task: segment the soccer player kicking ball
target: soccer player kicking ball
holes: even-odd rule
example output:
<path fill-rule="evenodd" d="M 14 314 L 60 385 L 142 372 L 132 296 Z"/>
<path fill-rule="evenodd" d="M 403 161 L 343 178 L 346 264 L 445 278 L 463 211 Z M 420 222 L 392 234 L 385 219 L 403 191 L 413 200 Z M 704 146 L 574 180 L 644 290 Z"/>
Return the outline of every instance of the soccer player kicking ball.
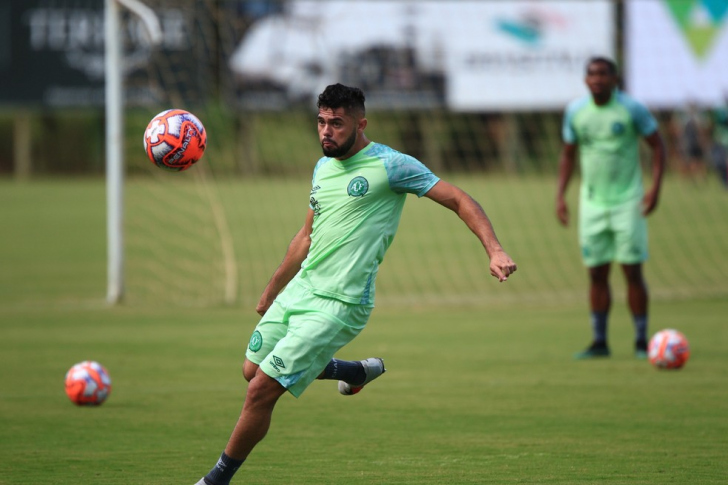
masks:
<path fill-rule="evenodd" d="M 314 167 L 308 210 L 304 225 L 293 238 L 284 258 L 264 290 L 256 308 L 262 317 L 249 342 L 242 373 L 249 383 L 241 414 L 225 449 L 217 463 L 196 485 L 226 485 L 253 449 L 266 436 L 276 401 L 287 391 L 297 397 L 317 378 L 339 380 L 339 392 L 351 396 L 385 372 L 383 359 L 371 358 L 358 362 L 332 359 L 336 352 L 355 338 L 365 326 L 373 309 L 376 277 L 379 266 L 396 233 L 407 193 L 427 197 L 455 212 L 481 241 L 490 259 L 490 273 L 502 283 L 518 268 L 500 245 L 489 220 L 480 205 L 462 190 L 438 178 L 419 161 L 387 146 L 369 141 L 366 136 L 365 97 L 360 89 L 336 84 L 327 87 L 318 99 L 318 133 L 324 156 Z"/>
<path fill-rule="evenodd" d="M 564 144 L 560 159 L 556 211 L 559 221 L 566 226 L 569 220 L 568 208 L 564 196 L 575 165 L 577 145 L 581 171 L 581 181 L 579 215 L 579 239 L 584 264 L 588 267 L 590 282 L 590 299 L 593 342 L 587 349 L 575 355 L 577 359 L 609 357 L 610 351 L 607 340 L 607 321 L 611 303 L 609 280 L 610 265 L 612 261 L 620 263 L 627 283 L 627 297 L 635 328 L 635 357 L 643 359 L 647 357 L 648 294 L 641 266 L 647 258 L 647 226 L 645 216 L 653 212 L 657 205 L 665 163 L 664 143 L 658 131 L 658 124 L 646 107 L 617 89 L 618 77 L 616 65 L 609 59 L 597 57 L 589 60 L 586 69 L 586 84 L 591 94 L 570 103 L 563 119 L 563 134 Z M 650 190 L 644 193 L 639 155 L 639 139 L 643 137 L 652 151 L 652 184 Z"/>

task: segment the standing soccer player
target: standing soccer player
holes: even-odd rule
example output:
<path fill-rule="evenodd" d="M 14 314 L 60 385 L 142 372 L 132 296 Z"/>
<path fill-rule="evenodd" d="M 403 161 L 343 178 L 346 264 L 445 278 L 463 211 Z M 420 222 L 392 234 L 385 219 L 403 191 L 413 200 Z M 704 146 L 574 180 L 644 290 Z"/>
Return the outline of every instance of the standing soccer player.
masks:
<path fill-rule="evenodd" d="M 327 87 L 318 97 L 318 135 L 324 155 L 314 168 L 307 216 L 303 225 L 291 242 L 284 258 L 264 290 L 256 308 L 262 317 L 249 342 L 242 373 L 249 383 L 241 414 L 225 449 L 217 463 L 196 485 L 227 485 L 238 468 L 267 433 L 275 403 L 287 391 L 297 398 L 316 378 L 339 380 L 339 393 L 346 395 L 355 394 L 385 371 L 382 358 L 371 358 L 360 361 L 343 361 L 332 358 L 337 351 L 356 337 L 366 325 L 374 305 L 375 281 L 379 266 L 396 233 L 407 193 L 427 197 L 455 212 L 479 239 L 490 259 L 490 273 L 502 283 L 518 268 L 502 248 L 482 207 L 464 191 L 438 178 L 420 162 L 387 146 L 369 141 L 366 136 L 365 97 L 360 89 L 336 84 Z"/>
<path fill-rule="evenodd" d="M 581 171 L 579 218 L 579 240 L 583 261 L 588 269 L 590 281 L 590 300 L 593 340 L 590 347 L 574 356 L 579 359 L 610 356 L 607 336 L 607 325 L 611 302 L 609 275 L 612 260 L 620 264 L 627 283 L 627 301 L 634 320 L 635 332 L 635 357 L 647 358 L 648 293 L 642 270 L 648 251 L 646 216 L 654 211 L 657 206 L 665 164 L 664 143 L 658 131 L 657 122 L 645 106 L 617 89 L 618 75 L 615 63 L 608 58 L 596 57 L 589 60 L 586 67 L 586 84 L 591 94 L 570 103 L 565 113 L 562 130 L 564 145 L 560 158 L 556 211 L 559 220 L 565 227 L 569 220 L 569 211 L 564 196 L 575 166 L 577 147 Z M 644 138 L 652 152 L 652 186 L 644 193 L 639 153 L 639 138 Z"/>

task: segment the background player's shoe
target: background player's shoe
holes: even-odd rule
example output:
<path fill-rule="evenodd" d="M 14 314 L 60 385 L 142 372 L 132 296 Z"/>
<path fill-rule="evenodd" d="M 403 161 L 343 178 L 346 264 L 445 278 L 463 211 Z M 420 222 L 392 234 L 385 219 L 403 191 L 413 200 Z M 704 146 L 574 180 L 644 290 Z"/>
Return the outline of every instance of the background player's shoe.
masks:
<path fill-rule="evenodd" d="M 352 395 L 361 391 L 364 386 L 378 377 L 386 371 L 383 360 L 380 358 L 369 358 L 361 361 L 362 365 L 363 365 L 366 377 L 363 383 L 355 386 L 343 381 L 338 381 L 338 390 L 343 395 Z"/>
<path fill-rule="evenodd" d="M 635 345 L 635 358 L 642 360 L 648 359 L 648 347 L 646 341 L 637 341 Z"/>
<path fill-rule="evenodd" d="M 610 351 L 606 343 L 602 342 L 593 342 L 592 345 L 585 350 L 574 355 L 574 358 L 578 360 L 598 358 L 610 356 Z"/>

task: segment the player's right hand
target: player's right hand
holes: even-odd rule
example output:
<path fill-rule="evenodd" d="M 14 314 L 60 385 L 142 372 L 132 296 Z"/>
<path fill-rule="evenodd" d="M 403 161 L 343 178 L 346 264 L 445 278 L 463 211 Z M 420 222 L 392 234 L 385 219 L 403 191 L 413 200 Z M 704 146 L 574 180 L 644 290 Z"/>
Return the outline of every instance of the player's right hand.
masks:
<path fill-rule="evenodd" d="M 569 215 L 568 206 L 564 199 L 557 199 L 556 208 L 556 214 L 558 219 L 563 226 L 568 226 L 569 219 Z"/>
<path fill-rule="evenodd" d="M 491 275 L 497 278 L 501 282 L 507 281 L 508 277 L 514 273 L 517 269 L 517 264 L 502 250 L 492 254 L 490 264 L 490 271 Z"/>
<path fill-rule="evenodd" d="M 259 301 L 256 307 L 256 311 L 259 315 L 263 316 L 272 304 L 275 298 L 268 297 L 266 292 L 264 292 Z"/>

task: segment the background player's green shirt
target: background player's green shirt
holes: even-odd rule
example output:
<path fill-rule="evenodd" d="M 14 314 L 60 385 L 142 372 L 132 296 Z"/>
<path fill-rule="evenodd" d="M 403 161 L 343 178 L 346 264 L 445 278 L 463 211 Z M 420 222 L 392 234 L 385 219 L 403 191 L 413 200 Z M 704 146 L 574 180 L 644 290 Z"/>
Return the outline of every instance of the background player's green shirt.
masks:
<path fill-rule="evenodd" d="M 414 193 L 420 198 L 440 180 L 430 170 L 417 160 L 382 144 L 370 143 L 357 154 L 344 161 L 326 157 L 320 159 L 314 170 L 309 207 L 315 212 L 309 252 L 297 277 L 301 283 L 311 288 L 315 294 L 357 304 L 373 305 L 375 290 L 374 285 L 379 266 L 396 233 L 407 193 Z"/>
<path fill-rule="evenodd" d="M 728 147 L 728 106 L 715 109 L 712 113 L 713 131 L 713 137 L 715 141 L 724 147 Z"/>
<path fill-rule="evenodd" d="M 596 105 L 590 95 L 576 100 L 569 104 L 566 110 L 563 122 L 562 133 L 564 141 L 570 144 L 578 144 L 582 180 L 580 194 L 582 199 L 600 205 L 611 206 L 642 197 L 643 193 L 642 174 L 639 158 L 639 138 L 656 132 L 658 126 L 656 121 L 645 106 L 622 92 L 615 90 L 609 102 L 602 106 Z"/>

